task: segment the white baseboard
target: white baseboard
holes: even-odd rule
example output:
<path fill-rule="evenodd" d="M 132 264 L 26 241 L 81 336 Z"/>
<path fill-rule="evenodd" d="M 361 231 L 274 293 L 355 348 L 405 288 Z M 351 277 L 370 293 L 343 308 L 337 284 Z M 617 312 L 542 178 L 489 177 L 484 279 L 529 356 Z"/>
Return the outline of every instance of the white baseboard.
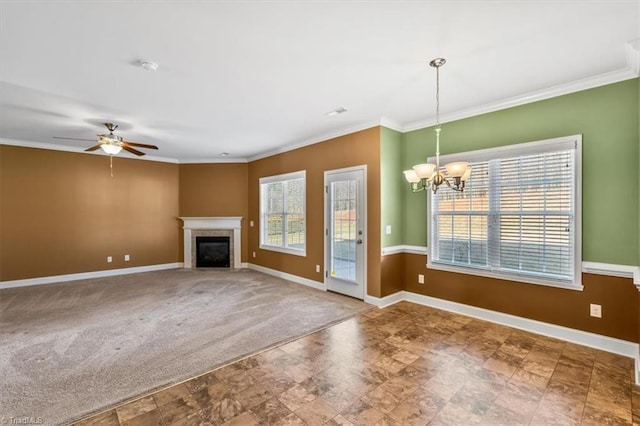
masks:
<path fill-rule="evenodd" d="M 365 295 L 365 302 L 382 308 L 390 306 L 401 301 L 407 301 L 492 322 L 519 329 L 606 351 L 633 358 L 635 363 L 636 384 L 640 384 L 640 346 L 636 343 L 534 320 L 437 298 L 406 291 L 400 291 L 381 298 Z M 182 262 L 81 273 L 0 282 L 0 289 L 37 285 L 129 274 L 180 268 L 184 266 Z M 326 291 L 326 284 L 258 265 L 243 262 L 243 267 L 311 287 L 319 290 Z M 603 271 L 607 270 L 599 264 Z"/>
<path fill-rule="evenodd" d="M 406 291 L 400 291 L 382 298 L 366 295 L 363 302 L 384 308 L 402 301 L 407 301 L 484 320 L 554 338 L 633 358 L 635 362 L 636 383 L 640 385 L 640 345 L 636 343 L 539 321 L 504 313 L 454 302 Z M 326 286 L 322 283 L 276 270 L 253 264 L 248 264 L 249 269 L 261 272 L 318 289 L 326 291 Z"/>
<path fill-rule="evenodd" d="M 588 332 L 503 313 L 419 294 L 403 291 L 401 297 L 396 295 L 396 299 L 404 300 L 423 305 L 484 320 L 534 333 L 554 338 L 633 358 L 635 362 L 635 372 L 636 384 L 640 384 L 640 346 L 636 343 Z"/>
<path fill-rule="evenodd" d="M 326 286 L 325 284 L 302 277 L 280 271 L 262 266 L 249 263 L 248 266 L 249 269 L 264 273 L 270 275 L 290 281 L 305 285 L 319 290 L 326 291 Z"/>
<path fill-rule="evenodd" d="M 175 263 L 161 264 L 135 267 L 98 271 L 52 276 L 34 278 L 17 280 L 3 281 L 0 282 L 0 289 L 20 287 L 36 285 L 48 284 L 86 279 L 97 278 L 146 272 L 162 270 L 182 268 L 183 262 L 177 262 Z"/>
<path fill-rule="evenodd" d="M 366 303 L 374 305 L 380 308 L 384 308 L 392 305 L 401 301 L 406 300 L 405 297 L 404 291 L 400 291 L 382 298 L 378 298 L 373 296 L 366 295 L 364 300 Z"/>

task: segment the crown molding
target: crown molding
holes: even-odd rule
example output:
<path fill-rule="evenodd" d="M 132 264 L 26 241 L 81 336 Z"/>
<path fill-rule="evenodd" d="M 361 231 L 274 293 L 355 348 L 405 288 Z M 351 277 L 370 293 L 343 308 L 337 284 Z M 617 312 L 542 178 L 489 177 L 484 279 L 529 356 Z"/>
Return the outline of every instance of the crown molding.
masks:
<path fill-rule="evenodd" d="M 0 145 L 6 145 L 30 148 L 42 149 L 92 155 L 107 156 L 109 155 L 99 150 L 88 152 L 82 148 L 65 145 L 10 139 L 0 139 Z M 120 156 L 120 157 L 129 159 L 150 161 L 163 162 L 175 164 L 192 164 L 233 163 L 246 163 L 249 161 L 245 158 L 194 158 L 180 159 L 148 155 L 142 157 L 132 156 Z"/>
<path fill-rule="evenodd" d="M 555 86 L 515 97 L 467 109 L 442 116 L 440 120 L 441 123 L 451 122 L 493 112 L 565 95 L 585 90 L 623 81 L 638 77 L 638 73 L 629 67 L 623 69 L 606 73 L 561 85 Z M 434 126 L 436 123 L 434 118 L 427 119 L 407 124 L 402 131 L 408 132 Z"/>
<path fill-rule="evenodd" d="M 304 140 L 283 146 L 279 148 L 248 157 L 248 161 L 251 162 L 297 149 L 318 143 L 327 141 L 339 137 L 354 133 L 381 125 L 381 120 L 377 120 L 334 131 L 326 133 Z"/>
<path fill-rule="evenodd" d="M 368 122 L 367 123 L 336 131 L 327 133 L 308 139 L 288 145 L 247 158 L 248 162 L 254 161 L 271 156 L 279 154 L 300 148 L 318 143 L 324 142 L 335 138 L 347 135 L 378 126 L 382 126 L 398 132 L 403 132 L 403 126 L 399 123 L 387 117 L 381 117 L 379 120 Z"/>
<path fill-rule="evenodd" d="M 24 147 L 40 149 L 45 149 L 61 151 L 80 153 L 84 153 L 96 155 L 100 153 L 90 152 L 84 152 L 81 148 L 64 145 L 56 144 L 52 144 L 19 140 L 2 138 L 0 141 L 0 145 L 6 145 Z"/>
<path fill-rule="evenodd" d="M 640 75 L 640 38 L 626 42 L 626 67 L 621 69 L 593 76 L 514 97 L 455 112 L 441 117 L 441 123 L 450 122 L 527 104 L 585 90 L 636 78 Z M 367 122 L 325 133 L 251 156 L 239 158 L 186 158 L 182 159 L 152 156 L 138 157 L 126 157 L 144 160 L 182 164 L 241 163 L 251 162 L 343 136 L 377 126 L 383 126 L 398 132 L 404 133 L 428 127 L 435 125 L 435 117 L 403 124 L 383 116 L 378 120 Z M 101 152 L 86 152 L 81 148 L 64 145 L 43 143 L 8 139 L 1 139 L 0 144 L 80 153 L 96 155 L 109 155 Z"/>
<path fill-rule="evenodd" d="M 246 158 L 226 157 L 220 158 L 193 158 L 179 159 L 178 162 L 180 164 L 201 164 L 236 163 L 234 164 L 243 163 L 247 163 L 250 161 Z"/>
<path fill-rule="evenodd" d="M 399 123 L 387 117 L 382 117 L 380 118 L 379 125 L 401 133 L 403 132 L 403 126 Z"/>
<path fill-rule="evenodd" d="M 629 41 L 626 45 L 626 55 L 627 67 L 634 73 L 636 77 L 640 75 L 640 38 Z"/>
<path fill-rule="evenodd" d="M 454 121 L 531 103 L 564 95 L 636 78 L 640 75 L 640 39 L 636 39 L 626 43 L 626 58 L 627 66 L 621 69 L 593 76 L 518 96 L 441 116 L 442 123 Z M 376 126 L 382 126 L 403 133 L 412 131 L 435 125 L 435 118 L 431 118 L 404 124 L 383 116 L 379 120 L 348 128 L 324 134 L 305 140 L 291 144 L 253 156 L 249 156 L 246 160 L 250 162 L 332 139 Z"/>
<path fill-rule="evenodd" d="M 110 155 L 101 151 L 95 151 L 87 152 L 82 148 L 65 145 L 44 143 L 10 139 L 2 138 L 0 141 L 0 145 L 6 145 L 30 148 L 51 150 L 69 152 L 81 154 L 104 156 Z M 125 158 L 138 160 L 163 162 L 176 164 L 180 162 L 178 159 L 148 155 L 140 157 L 119 156 Z"/>
<path fill-rule="evenodd" d="M 604 73 L 578 80 L 498 101 L 444 115 L 440 119 L 441 123 L 451 122 L 484 114 L 527 104 L 556 97 L 636 78 L 640 75 L 640 38 L 626 42 L 626 67 L 621 69 Z M 402 127 L 401 132 L 408 132 L 436 125 L 435 117 L 409 123 Z"/>

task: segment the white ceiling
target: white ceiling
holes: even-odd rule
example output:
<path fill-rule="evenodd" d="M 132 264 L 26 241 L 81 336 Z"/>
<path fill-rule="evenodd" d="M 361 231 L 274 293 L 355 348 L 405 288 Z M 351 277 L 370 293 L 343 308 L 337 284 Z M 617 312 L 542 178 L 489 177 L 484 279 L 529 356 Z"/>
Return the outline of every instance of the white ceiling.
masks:
<path fill-rule="evenodd" d="M 51 136 L 91 138 L 105 130 L 99 123 L 112 120 L 121 126 L 116 133 L 128 140 L 159 145 L 156 156 L 185 162 L 222 160 L 220 152 L 231 153 L 225 161 L 256 158 L 269 153 L 382 123 L 402 131 L 431 123 L 434 115 L 435 72 L 426 63 L 439 55 L 448 60 L 441 73 L 442 114 L 448 119 L 582 88 L 638 76 L 637 54 L 640 35 L 640 1 L 208 1 L 0 1 L 0 7 L 0 137 L 8 143 L 45 144 L 80 151 L 92 142 L 57 140 Z M 142 59 L 159 63 L 157 72 L 147 72 L 136 64 Z M 349 112 L 330 118 L 325 113 L 344 105 Z"/>

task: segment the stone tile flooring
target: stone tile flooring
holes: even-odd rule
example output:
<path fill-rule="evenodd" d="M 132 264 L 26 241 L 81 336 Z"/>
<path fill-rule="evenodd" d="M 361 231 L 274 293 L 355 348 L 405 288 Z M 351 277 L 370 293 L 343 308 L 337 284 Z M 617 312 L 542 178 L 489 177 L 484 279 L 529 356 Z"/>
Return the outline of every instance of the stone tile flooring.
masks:
<path fill-rule="evenodd" d="M 640 421 L 640 393 L 633 383 L 633 363 L 632 359 L 499 325 L 402 301 L 388 308 L 371 310 L 360 316 L 276 348 L 237 362 L 78 423 L 82 425 L 256 425 L 408 425 L 527 424 L 538 425 L 561 424 L 631 424 Z"/>

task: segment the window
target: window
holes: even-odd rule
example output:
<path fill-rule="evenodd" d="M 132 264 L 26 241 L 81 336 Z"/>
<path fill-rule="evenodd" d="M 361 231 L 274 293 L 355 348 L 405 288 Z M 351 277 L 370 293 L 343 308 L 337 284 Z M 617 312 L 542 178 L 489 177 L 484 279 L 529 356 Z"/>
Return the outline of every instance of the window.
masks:
<path fill-rule="evenodd" d="M 306 252 L 305 237 L 306 222 L 305 209 L 305 194 L 306 176 L 305 171 L 301 171 L 282 175 L 260 178 L 260 234 L 260 248 L 304 256 Z"/>
<path fill-rule="evenodd" d="M 521 144 L 442 157 L 444 163 L 466 159 L 472 167 L 472 173 L 463 192 L 459 193 L 443 187 L 435 194 L 431 193 L 428 205 L 429 225 L 429 246 L 428 267 L 567 288 L 581 289 L 580 165 L 581 135 L 564 138 Z"/>

